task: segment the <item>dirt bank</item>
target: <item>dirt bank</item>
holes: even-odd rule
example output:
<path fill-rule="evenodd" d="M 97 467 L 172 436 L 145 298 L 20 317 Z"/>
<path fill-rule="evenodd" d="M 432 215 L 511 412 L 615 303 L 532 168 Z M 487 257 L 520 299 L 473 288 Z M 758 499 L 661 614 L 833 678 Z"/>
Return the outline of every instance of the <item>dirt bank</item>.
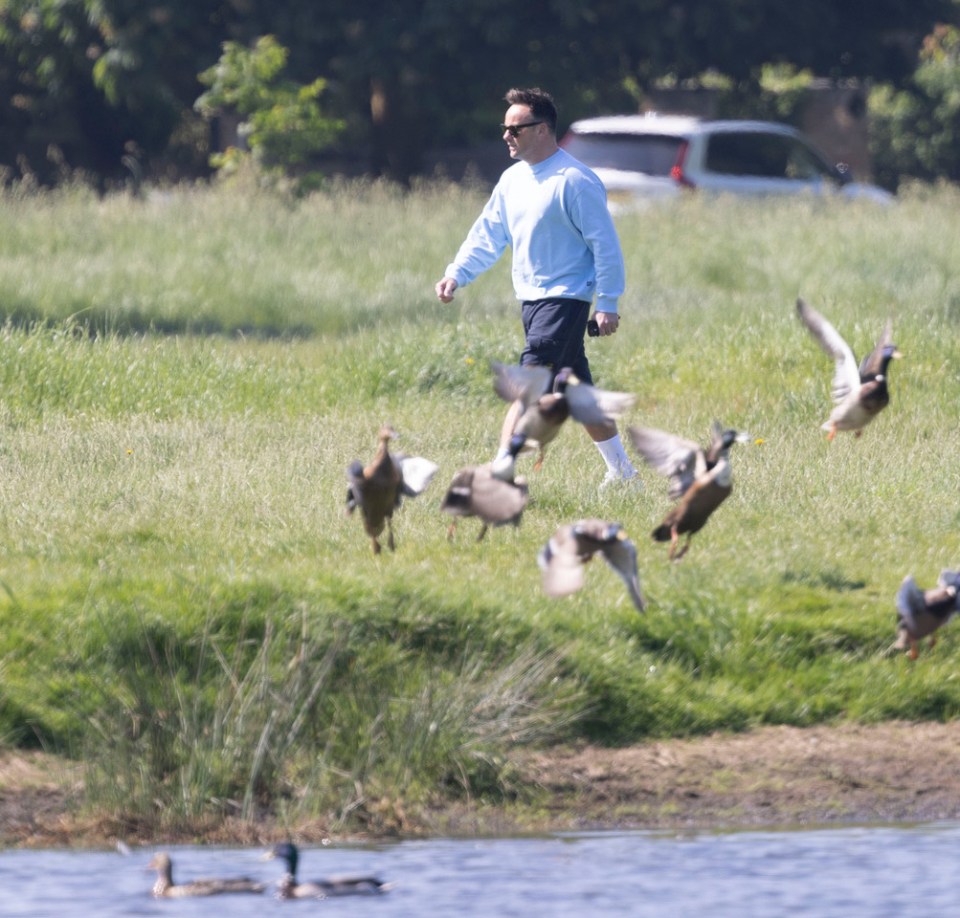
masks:
<path fill-rule="evenodd" d="M 586 748 L 536 756 L 531 763 L 531 775 L 554 793 L 556 823 L 578 828 L 599 825 L 614 827 L 735 827 L 842 822 L 925 821 L 960 818 L 960 726 L 959 722 L 804 728 L 771 727 L 740 735 L 718 735 L 692 740 L 657 743 L 616 750 Z"/>
<path fill-rule="evenodd" d="M 542 787 L 536 805 L 496 808 L 459 805 L 412 815 L 395 806 L 369 806 L 371 835 L 502 833 L 609 828 L 738 828 L 768 826 L 945 820 L 960 818 L 960 722 L 805 728 L 771 727 L 744 734 L 655 742 L 616 750 L 586 746 L 531 753 L 520 764 L 520 782 Z M 37 754 L 0 755 L 0 844 L 7 846 L 93 846 L 180 841 L 250 844 L 267 843 L 292 831 L 275 825 L 222 822 L 194 830 L 187 838 L 154 838 L 132 825 L 120 825 L 109 819 L 77 819 L 68 806 L 74 780 L 59 761 Z M 328 827 L 314 824 L 292 828 L 294 834 L 307 843 L 330 835 Z"/>

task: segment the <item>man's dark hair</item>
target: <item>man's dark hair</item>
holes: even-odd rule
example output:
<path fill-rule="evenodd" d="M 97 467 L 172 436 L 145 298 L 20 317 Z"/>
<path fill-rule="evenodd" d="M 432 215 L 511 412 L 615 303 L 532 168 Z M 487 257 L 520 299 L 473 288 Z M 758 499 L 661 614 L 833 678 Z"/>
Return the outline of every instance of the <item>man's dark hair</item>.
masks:
<path fill-rule="evenodd" d="M 529 107 L 533 119 L 545 122 L 550 128 L 552 132 L 556 134 L 557 124 L 557 111 L 552 95 L 538 88 L 521 89 L 513 88 L 505 94 L 505 101 L 511 105 L 523 105 Z"/>

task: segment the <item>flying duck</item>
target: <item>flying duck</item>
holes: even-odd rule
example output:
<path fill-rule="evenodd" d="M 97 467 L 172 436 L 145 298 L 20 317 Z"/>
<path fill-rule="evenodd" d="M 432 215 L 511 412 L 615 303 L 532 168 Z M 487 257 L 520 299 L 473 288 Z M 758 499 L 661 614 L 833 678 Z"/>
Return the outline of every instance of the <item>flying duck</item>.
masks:
<path fill-rule="evenodd" d="M 296 878 L 299 855 L 297 847 L 293 843 L 285 842 L 274 846 L 266 855 L 267 859 L 278 858 L 285 860 L 287 865 L 287 872 L 278 884 L 278 899 L 319 899 L 350 895 L 376 895 L 387 891 L 392 886 L 373 876 L 333 876 L 319 880 L 300 882 Z"/>
<path fill-rule="evenodd" d="M 830 322 L 799 297 L 796 304 L 798 315 L 821 347 L 835 362 L 832 390 L 832 396 L 835 406 L 828 419 L 821 427 L 828 432 L 827 439 L 833 441 L 838 431 L 852 430 L 858 438 L 863 429 L 889 402 L 887 371 L 890 360 L 902 356 L 892 340 L 892 322 L 888 320 L 881 336 L 873 350 L 858 366 L 852 350 Z"/>
<path fill-rule="evenodd" d="M 395 547 L 392 520 L 393 513 L 399 507 L 403 496 L 414 497 L 426 489 L 439 467 L 427 459 L 390 453 L 388 447 L 390 440 L 398 436 L 389 425 L 384 425 L 379 432 L 379 446 L 373 459 L 365 468 L 359 460 L 354 460 L 347 469 L 348 485 L 346 508 L 347 515 L 360 508 L 365 529 L 370 538 L 374 555 L 380 553 L 381 546 L 378 538 L 386 527 L 388 531 L 388 547 L 392 552 Z"/>
<path fill-rule="evenodd" d="M 511 440 L 508 455 L 485 465 L 466 467 L 456 472 L 441 505 L 441 510 L 454 517 L 448 528 L 448 539 L 453 538 L 459 517 L 476 516 L 483 522 L 476 541 L 482 541 L 489 527 L 510 524 L 518 526 L 529 497 L 527 480 L 515 474 L 515 461 L 526 440 L 524 434 L 514 434 Z"/>
<path fill-rule="evenodd" d="M 897 619 L 896 631 L 897 639 L 893 647 L 896 651 L 909 649 L 909 657 L 915 660 L 918 655 L 917 645 L 925 637 L 930 636 L 930 648 L 936 644 L 935 632 L 949 621 L 960 608 L 958 593 L 960 589 L 960 572 L 942 570 L 935 588 L 924 590 L 920 589 L 911 574 L 905 577 L 896 595 Z"/>
<path fill-rule="evenodd" d="M 643 612 L 646 603 L 641 592 L 637 566 L 637 549 L 619 523 L 595 519 L 583 519 L 576 522 L 559 527 L 538 554 L 538 563 L 542 571 L 544 591 L 551 597 L 567 596 L 581 589 L 585 580 L 585 567 L 596 554 L 600 554 L 624 582 L 631 600 L 638 611 Z"/>
<path fill-rule="evenodd" d="M 194 897 L 236 893 L 262 893 L 266 886 L 248 877 L 226 878 L 205 878 L 182 884 L 174 884 L 172 877 L 172 863 L 168 853 L 161 852 L 154 855 L 146 868 L 156 870 L 158 875 L 152 890 L 153 897 Z"/>
<path fill-rule="evenodd" d="M 514 433 L 526 435 L 525 448 L 538 449 L 538 457 L 533 468 L 538 471 L 542 466 L 545 448 L 558 434 L 564 422 L 569 418 L 586 425 L 599 425 L 609 423 L 622 415 L 636 400 L 632 394 L 602 390 L 581 381 L 570 368 L 563 368 L 554 376 L 553 371 L 547 367 L 510 365 L 494 362 L 492 366 L 495 392 L 504 400 L 511 403 L 519 401 L 523 407 L 514 427 Z"/>
<path fill-rule="evenodd" d="M 728 451 L 735 442 L 746 442 L 752 437 L 748 434 L 724 428 L 715 420 L 711 429 L 711 444 L 706 450 L 694 442 L 654 428 L 630 427 L 628 433 L 634 446 L 650 466 L 669 479 L 668 497 L 678 502 L 652 533 L 653 540 L 671 542 L 669 557 L 671 561 L 680 560 L 689 548 L 691 536 L 702 528 L 713 513 L 732 491 L 732 471 Z M 679 536 L 687 533 L 685 545 L 678 552 Z"/>

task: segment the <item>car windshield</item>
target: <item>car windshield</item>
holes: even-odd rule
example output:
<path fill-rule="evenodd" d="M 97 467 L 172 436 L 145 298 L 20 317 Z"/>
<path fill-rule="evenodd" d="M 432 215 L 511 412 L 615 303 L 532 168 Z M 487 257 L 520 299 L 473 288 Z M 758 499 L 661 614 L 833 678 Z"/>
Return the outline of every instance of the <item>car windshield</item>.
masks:
<path fill-rule="evenodd" d="M 606 133 L 572 133 L 565 139 L 564 148 L 572 155 L 590 168 L 604 168 L 643 173 L 656 176 L 669 176 L 671 169 L 677 161 L 679 148 L 684 142 L 683 138 L 671 136 Z"/>

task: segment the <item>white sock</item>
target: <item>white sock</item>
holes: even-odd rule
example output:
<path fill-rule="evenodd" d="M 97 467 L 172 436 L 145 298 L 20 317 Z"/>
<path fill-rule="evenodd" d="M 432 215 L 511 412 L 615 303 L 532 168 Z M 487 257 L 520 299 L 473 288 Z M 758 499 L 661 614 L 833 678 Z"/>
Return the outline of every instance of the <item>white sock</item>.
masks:
<path fill-rule="evenodd" d="M 508 448 L 504 447 L 499 447 L 494 460 L 495 462 L 505 458 L 509 455 L 510 452 Z"/>
<path fill-rule="evenodd" d="M 594 441 L 610 471 L 622 478 L 630 478 L 637 474 L 636 470 L 625 451 L 620 435 L 616 433 L 614 437 L 604 441 Z"/>

